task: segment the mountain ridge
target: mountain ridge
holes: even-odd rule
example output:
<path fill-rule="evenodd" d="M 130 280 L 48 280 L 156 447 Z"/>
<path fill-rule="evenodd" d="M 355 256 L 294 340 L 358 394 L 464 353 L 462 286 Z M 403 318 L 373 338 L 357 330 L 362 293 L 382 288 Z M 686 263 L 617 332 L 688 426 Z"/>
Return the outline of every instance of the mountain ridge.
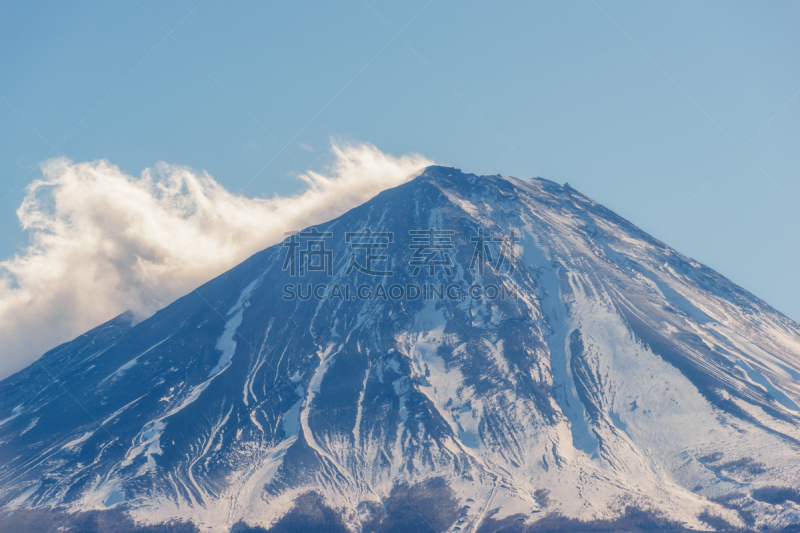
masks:
<path fill-rule="evenodd" d="M 737 527 L 781 527 L 800 521 L 798 489 L 800 326 L 712 270 L 680 254 L 577 191 L 550 181 L 469 175 L 448 167 L 429 167 L 413 179 L 316 228 L 338 242 L 330 270 L 292 276 L 287 266 L 292 237 L 255 255 L 132 328 L 120 317 L 50 352 L 42 361 L 62 384 L 53 384 L 32 366 L 0 383 L 0 503 L 3 509 L 57 508 L 81 511 L 124 507 L 137 522 L 185 521 L 224 532 L 246 517 L 249 524 L 276 527 L 300 506 L 329 510 L 345 529 L 381 530 L 392 515 L 386 502 L 425 501 L 425 493 L 453 503 L 428 519 L 470 530 L 504 519 L 524 528 L 560 516 L 588 521 L 620 519 L 633 504 L 682 527 L 702 527 L 715 517 Z M 352 266 L 342 237 L 365 229 L 392 234 L 390 263 L 406 266 L 390 276 L 370 276 Z M 368 299 L 302 298 L 306 285 L 370 286 Z M 432 256 L 415 240 L 440 227 L 453 245 Z M 493 264 L 472 264 L 483 229 L 497 239 L 485 243 Z M 519 294 L 518 299 L 471 298 L 472 286 Z M 422 286 L 434 284 L 434 298 L 411 298 L 410 286 Z M 462 287 L 458 298 L 435 298 L 437 285 Z M 389 294 L 394 284 L 405 290 L 404 298 L 378 297 L 379 285 Z M 789 491 L 784 504 L 765 503 L 776 490 Z M 72 390 L 84 409 L 69 405 L 64 390 Z M 287 299 L 286 285 L 296 286 L 294 299 Z"/>

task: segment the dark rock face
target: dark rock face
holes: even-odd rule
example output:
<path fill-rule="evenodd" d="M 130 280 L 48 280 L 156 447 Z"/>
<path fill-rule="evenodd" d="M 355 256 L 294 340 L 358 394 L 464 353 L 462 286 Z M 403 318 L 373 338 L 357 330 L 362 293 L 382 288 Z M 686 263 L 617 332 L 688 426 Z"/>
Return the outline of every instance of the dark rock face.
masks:
<path fill-rule="evenodd" d="M 87 520 L 118 520 L 121 527 L 214 531 L 577 531 L 591 523 L 600 528 L 680 530 L 693 527 L 780 529 L 800 522 L 800 327 L 715 272 L 683 256 L 581 194 L 548 181 L 466 175 L 454 169 L 433 166 L 412 181 L 386 192 L 335 220 L 286 238 L 135 326 L 122 316 L 46 354 L 38 363 L 0 383 L 0 503 L 5 521 L 36 517 L 46 528 L 80 515 Z"/>
<path fill-rule="evenodd" d="M 73 531 L 81 533 L 199 533 L 196 525 L 182 521 L 170 521 L 166 523 L 150 525 L 138 525 L 120 508 L 110 510 L 69 513 L 47 509 L 25 509 L 0 515 L 0 530 L 11 532 L 38 533 L 53 533 L 63 531 Z"/>

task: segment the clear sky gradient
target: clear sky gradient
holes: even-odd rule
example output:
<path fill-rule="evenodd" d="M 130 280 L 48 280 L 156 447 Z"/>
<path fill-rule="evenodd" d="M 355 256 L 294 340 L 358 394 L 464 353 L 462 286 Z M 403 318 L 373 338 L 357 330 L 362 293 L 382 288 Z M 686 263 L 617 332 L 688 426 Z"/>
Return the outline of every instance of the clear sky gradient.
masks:
<path fill-rule="evenodd" d="M 331 137 L 369 142 L 394 155 L 415 151 L 468 172 L 542 177 L 570 184 L 680 251 L 716 269 L 794 319 L 800 321 L 800 240 L 800 2 L 701 2 L 663 1 L 495 2 L 436 1 L 248 2 L 138 0 L 106 2 L 3 2 L 0 9 L 0 159 L 0 259 L 13 255 L 26 241 L 15 214 L 40 161 L 59 153 L 79 162 L 105 158 L 135 176 L 160 160 L 206 170 L 229 189 L 251 196 L 293 193 L 303 186 L 293 175 L 326 164 Z"/>

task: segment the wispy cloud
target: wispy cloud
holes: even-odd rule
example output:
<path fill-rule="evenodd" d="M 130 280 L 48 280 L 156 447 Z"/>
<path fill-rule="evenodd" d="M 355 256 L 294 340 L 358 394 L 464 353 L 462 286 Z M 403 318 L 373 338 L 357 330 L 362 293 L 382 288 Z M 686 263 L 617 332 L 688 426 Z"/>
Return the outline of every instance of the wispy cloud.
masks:
<path fill-rule="evenodd" d="M 0 262 L 0 322 L 35 357 L 130 308 L 140 320 L 189 291 L 187 282 L 194 287 L 220 274 L 261 249 L 283 240 L 283 232 L 326 221 L 400 183 L 432 161 L 416 153 L 395 158 L 368 144 L 332 144 L 333 164 L 323 171 L 299 175 L 306 184 L 305 191 L 292 197 L 249 198 L 232 194 L 207 174 L 185 167 L 161 163 L 134 178 L 107 161 L 76 163 L 61 157 L 42 164 L 43 178 L 31 184 L 17 214 L 29 237 L 29 245 L 12 258 Z M 0 379 L 30 364 L 32 360 L 16 342 L 0 331 Z"/>

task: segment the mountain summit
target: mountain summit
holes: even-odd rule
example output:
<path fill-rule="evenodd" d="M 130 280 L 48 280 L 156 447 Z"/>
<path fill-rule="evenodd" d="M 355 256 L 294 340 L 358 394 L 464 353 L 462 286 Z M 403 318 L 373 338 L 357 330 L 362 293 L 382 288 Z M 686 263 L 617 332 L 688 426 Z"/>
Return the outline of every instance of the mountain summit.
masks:
<path fill-rule="evenodd" d="M 149 523 L 182 531 L 510 531 L 604 529 L 782 529 L 800 523 L 800 326 L 724 277 L 683 256 L 572 188 L 541 179 L 467 175 L 453 168 L 429 167 L 417 177 L 328 223 L 299 230 L 135 326 L 122 316 L 48 353 L 37 363 L 0 383 L 0 525 L 117 519 L 135 532 Z"/>

